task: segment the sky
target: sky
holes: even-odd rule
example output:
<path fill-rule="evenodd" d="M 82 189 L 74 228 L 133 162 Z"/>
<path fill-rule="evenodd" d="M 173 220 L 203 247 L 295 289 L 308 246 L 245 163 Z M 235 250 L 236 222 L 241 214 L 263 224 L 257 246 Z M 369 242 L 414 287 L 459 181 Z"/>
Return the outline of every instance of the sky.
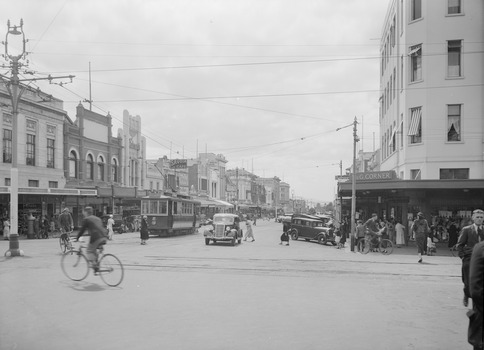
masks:
<path fill-rule="evenodd" d="M 33 85 L 64 101 L 64 108 L 75 121 L 75 108 L 81 101 L 88 109 L 89 91 L 89 63 L 91 67 L 91 88 L 92 110 L 103 115 L 110 113 L 113 118 L 113 134 L 122 126 L 123 110 L 142 117 L 142 132 L 147 140 L 147 159 L 166 156 L 174 158 L 196 158 L 197 151 L 223 154 L 228 161 L 227 168 L 244 168 L 262 177 L 277 177 L 290 184 L 292 196 L 315 202 L 333 201 L 337 187 L 335 177 L 340 172 L 339 163 L 343 163 L 343 172 L 352 165 L 353 147 L 352 126 L 338 130 L 358 120 L 359 149 L 372 152 L 378 145 L 379 39 L 389 0 L 67 0 L 9 0 L 3 2 L 0 17 L 0 36 L 5 37 L 9 18 L 13 26 L 23 20 L 27 44 L 29 77 L 76 75 L 72 83 L 57 85 L 40 80 Z M 2 75 L 9 70 L 0 68 Z M 69 82 L 67 78 L 55 82 Z"/>

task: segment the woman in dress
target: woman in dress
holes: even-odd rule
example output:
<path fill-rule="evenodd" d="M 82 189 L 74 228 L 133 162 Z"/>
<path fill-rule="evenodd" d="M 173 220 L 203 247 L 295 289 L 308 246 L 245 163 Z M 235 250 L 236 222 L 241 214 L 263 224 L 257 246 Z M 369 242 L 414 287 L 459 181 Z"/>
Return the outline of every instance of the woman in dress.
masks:
<path fill-rule="evenodd" d="M 3 223 L 3 234 L 4 240 L 9 240 L 10 232 L 10 223 L 8 218 L 6 218 Z"/>
<path fill-rule="evenodd" d="M 405 226 L 398 220 L 395 226 L 396 236 L 396 244 L 398 248 L 406 244 L 405 241 Z"/>
<path fill-rule="evenodd" d="M 145 245 L 148 243 L 146 242 L 149 238 L 148 225 L 147 221 L 147 217 L 148 216 L 144 215 L 141 221 L 141 227 L 140 231 L 141 245 Z"/>

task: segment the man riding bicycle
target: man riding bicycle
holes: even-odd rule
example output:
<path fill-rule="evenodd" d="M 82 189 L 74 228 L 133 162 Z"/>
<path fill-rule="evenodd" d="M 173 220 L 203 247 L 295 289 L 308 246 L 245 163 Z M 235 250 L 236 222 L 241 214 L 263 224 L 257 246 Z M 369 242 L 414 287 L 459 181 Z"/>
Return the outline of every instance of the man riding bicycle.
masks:
<path fill-rule="evenodd" d="M 107 243 L 106 231 L 104 227 L 101 219 L 93 214 L 93 207 L 85 207 L 83 212 L 85 217 L 82 225 L 76 239 L 77 241 L 87 230 L 90 236 L 90 240 L 86 250 L 86 256 L 88 260 L 94 268 L 96 273 L 98 268 L 97 263 L 97 248 Z"/>
<path fill-rule="evenodd" d="M 375 238 L 379 236 L 380 232 L 379 228 L 377 223 L 378 217 L 376 213 L 373 213 L 371 218 L 367 220 L 363 226 L 364 226 L 366 235 L 365 236 L 365 243 L 367 242 L 368 244 L 374 240 Z"/>
<path fill-rule="evenodd" d="M 73 220 L 68 208 L 66 207 L 60 215 L 59 218 L 59 223 L 61 234 L 61 238 L 67 241 L 70 239 L 69 234 L 73 229 L 74 225 L 73 224 Z"/>

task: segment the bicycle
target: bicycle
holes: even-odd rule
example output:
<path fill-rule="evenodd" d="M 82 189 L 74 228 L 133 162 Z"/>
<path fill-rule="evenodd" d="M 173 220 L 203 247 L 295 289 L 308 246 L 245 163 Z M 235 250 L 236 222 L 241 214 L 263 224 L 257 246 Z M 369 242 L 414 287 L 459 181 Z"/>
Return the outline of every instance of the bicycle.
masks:
<path fill-rule="evenodd" d="M 71 243 L 70 236 L 72 232 L 71 230 L 60 235 L 59 239 L 59 243 L 60 247 L 62 253 L 67 253 L 65 252 L 69 251 L 73 250 L 72 241 Z"/>
<path fill-rule="evenodd" d="M 62 271 L 68 278 L 74 281 L 82 281 L 89 275 L 89 267 L 93 269 L 95 275 L 99 275 L 103 281 L 105 283 L 109 286 L 114 287 L 118 286 L 122 281 L 124 277 L 124 268 L 120 260 L 114 254 L 103 254 L 104 249 L 104 245 L 100 245 L 97 249 L 96 260 L 95 264 L 90 264 L 85 254 L 86 246 L 79 245 L 79 250 L 71 250 L 62 255 L 61 262 Z"/>
<path fill-rule="evenodd" d="M 47 239 L 49 238 L 49 234 L 47 230 L 44 228 L 40 228 L 34 236 L 37 239 Z"/>
<path fill-rule="evenodd" d="M 377 236 L 370 239 L 365 238 L 365 239 L 360 241 L 358 247 L 360 251 L 364 254 L 366 254 L 371 251 L 375 251 L 377 250 L 384 255 L 388 255 L 392 254 L 393 250 L 393 243 L 388 239 L 384 239 L 381 235 L 377 235 Z"/>

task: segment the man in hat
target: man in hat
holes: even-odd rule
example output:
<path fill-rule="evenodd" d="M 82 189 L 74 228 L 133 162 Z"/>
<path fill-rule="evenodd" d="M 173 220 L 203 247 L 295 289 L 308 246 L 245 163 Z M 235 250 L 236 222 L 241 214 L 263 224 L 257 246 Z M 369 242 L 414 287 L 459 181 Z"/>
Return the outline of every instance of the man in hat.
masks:
<path fill-rule="evenodd" d="M 86 230 L 90 235 L 90 240 L 86 250 L 86 256 L 89 262 L 94 266 L 95 272 L 98 272 L 97 249 L 100 245 L 106 244 L 107 240 L 106 235 L 106 231 L 104 227 L 101 219 L 93 214 L 93 208 L 88 206 L 84 208 L 84 220 L 82 225 L 77 236 L 77 242 Z"/>
<path fill-rule="evenodd" d="M 464 286 L 464 294 L 463 303 L 467 308 L 469 298 L 471 297 L 469 289 L 469 276 L 470 262 L 473 248 L 478 243 L 484 240 L 483 224 L 484 218 L 484 211 L 480 209 L 473 210 L 472 218 L 473 224 L 466 226 L 462 229 L 458 240 L 457 247 L 462 263 L 462 279 Z"/>
<path fill-rule="evenodd" d="M 427 236 L 430 231 L 430 228 L 427 221 L 424 217 L 424 215 L 422 212 L 418 212 L 417 217 L 412 226 L 411 230 L 414 234 L 417 246 L 418 252 L 418 259 L 419 257 L 418 263 L 422 263 L 422 256 L 425 252 L 426 246 Z"/>

